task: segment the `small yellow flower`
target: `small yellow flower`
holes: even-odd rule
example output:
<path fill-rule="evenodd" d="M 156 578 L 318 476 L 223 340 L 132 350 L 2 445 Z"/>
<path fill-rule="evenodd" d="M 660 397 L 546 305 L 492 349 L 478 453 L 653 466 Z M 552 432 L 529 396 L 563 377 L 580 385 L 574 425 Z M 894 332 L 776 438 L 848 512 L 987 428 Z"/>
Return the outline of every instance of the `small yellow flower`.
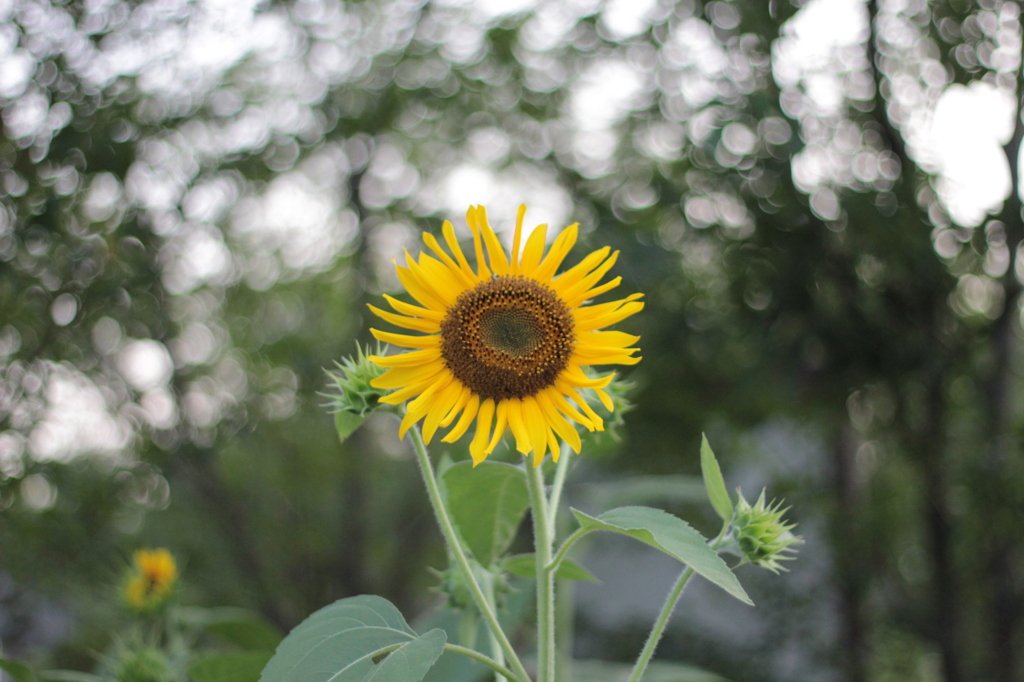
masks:
<path fill-rule="evenodd" d="M 635 343 L 640 337 L 602 329 L 643 309 L 639 294 L 595 306 L 583 304 L 619 285 L 621 276 L 600 284 L 619 256 L 606 247 L 587 255 L 578 265 L 555 275 L 577 238 L 577 224 L 562 230 L 545 254 L 547 225 L 537 226 L 522 245 L 525 206 L 519 207 L 511 254 L 507 254 L 488 222 L 484 207 L 470 207 L 466 220 L 473 235 L 476 269 L 472 268 L 460 248 L 450 221 L 442 225 L 447 251 L 431 233 L 422 235 L 433 256 L 422 252 L 417 260 L 406 254 L 407 267 L 396 266 L 399 280 L 419 306 L 385 296 L 396 313 L 370 308 L 376 315 L 395 325 L 425 334 L 417 336 L 371 330 L 377 340 L 415 350 L 392 356 L 371 356 L 371 360 L 389 371 L 370 382 L 374 388 L 397 389 L 379 402 L 396 405 L 410 399 L 399 436 L 422 419 L 424 438 L 428 443 L 438 428 L 457 422 L 442 440 L 454 443 L 476 420 L 476 432 L 469 449 L 475 464 L 491 454 L 507 428 L 514 434 L 517 450 L 525 455 L 533 451 L 533 464 L 540 465 L 548 448 L 557 461 L 559 437 L 579 453 L 581 442 L 573 421 L 592 431 L 603 431 L 603 421 L 580 394 L 580 389 L 593 389 L 608 411 L 615 407 L 605 389 L 615 377 L 614 373 L 593 379 L 582 370 L 588 365 L 637 364 Z"/>
<path fill-rule="evenodd" d="M 137 550 L 134 555 L 134 567 L 130 573 L 124 587 L 124 598 L 129 607 L 136 611 L 143 612 L 155 610 L 164 604 L 170 595 L 177 577 L 177 568 L 173 556 L 165 548 L 150 550 Z"/>

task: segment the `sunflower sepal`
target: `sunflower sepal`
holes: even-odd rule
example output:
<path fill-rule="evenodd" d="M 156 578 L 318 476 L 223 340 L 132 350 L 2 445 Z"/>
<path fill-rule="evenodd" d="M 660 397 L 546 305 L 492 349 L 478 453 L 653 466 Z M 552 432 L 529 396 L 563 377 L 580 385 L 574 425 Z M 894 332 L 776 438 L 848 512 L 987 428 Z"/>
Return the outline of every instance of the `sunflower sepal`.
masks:
<path fill-rule="evenodd" d="M 341 362 L 335 362 L 336 370 L 325 370 L 329 383 L 328 390 L 321 394 L 329 400 L 325 406 L 334 415 L 335 427 L 341 442 L 345 441 L 366 419 L 374 410 L 383 409 L 395 412 L 395 408 L 380 401 L 391 391 L 373 386 L 373 382 L 387 371 L 372 360 L 376 356 L 383 356 L 386 349 L 377 343 L 372 354 L 368 345 L 365 349 L 357 343 L 355 356 L 343 358 Z"/>
<path fill-rule="evenodd" d="M 766 502 L 766 494 L 764 489 L 753 506 L 744 497 L 741 490 L 737 488 L 737 500 L 733 516 L 721 542 L 719 551 L 740 557 L 739 565 L 750 563 L 776 573 L 788 571 L 780 562 L 793 560 L 796 546 L 803 543 L 802 537 L 792 534 L 796 524 L 787 522 L 783 518 L 788 509 L 782 507 L 782 501 Z"/>

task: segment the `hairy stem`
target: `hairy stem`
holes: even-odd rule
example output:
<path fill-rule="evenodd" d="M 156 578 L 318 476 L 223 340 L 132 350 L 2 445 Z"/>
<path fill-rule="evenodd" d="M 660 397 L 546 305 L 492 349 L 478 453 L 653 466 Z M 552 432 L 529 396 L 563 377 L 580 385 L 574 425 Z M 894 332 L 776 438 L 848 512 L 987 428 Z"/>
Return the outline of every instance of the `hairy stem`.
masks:
<path fill-rule="evenodd" d="M 561 447 L 561 452 L 554 479 L 549 499 L 548 508 L 548 525 L 552 530 L 557 528 L 556 522 L 563 490 L 567 474 L 570 467 L 573 452 L 569 446 L 563 443 Z"/>
<path fill-rule="evenodd" d="M 430 501 L 445 539 L 466 579 L 475 603 L 501 647 L 515 674 L 510 680 L 529 682 L 530 678 L 523 665 L 499 623 L 496 616 L 480 586 L 475 576 L 463 549 L 459 543 L 457 535 L 443 503 L 427 450 L 417 426 L 412 426 L 410 432 Z"/>
<path fill-rule="evenodd" d="M 641 653 L 638 658 L 628 682 L 639 682 L 643 675 L 653 655 L 667 625 L 672 613 L 688 581 L 695 571 L 689 565 L 680 575 L 670 591 Z"/>
<path fill-rule="evenodd" d="M 452 644 L 445 644 L 444 649 L 447 651 L 460 654 L 484 664 L 491 668 L 495 673 L 504 677 L 510 680 L 515 680 L 520 679 L 517 675 L 496 661 L 472 649 Z"/>
<path fill-rule="evenodd" d="M 534 527 L 537 591 L 538 670 L 537 682 L 554 682 L 555 653 L 554 638 L 554 572 L 548 569 L 551 560 L 553 539 L 548 514 L 543 477 L 540 467 L 533 467 L 527 462 L 526 467 Z"/>

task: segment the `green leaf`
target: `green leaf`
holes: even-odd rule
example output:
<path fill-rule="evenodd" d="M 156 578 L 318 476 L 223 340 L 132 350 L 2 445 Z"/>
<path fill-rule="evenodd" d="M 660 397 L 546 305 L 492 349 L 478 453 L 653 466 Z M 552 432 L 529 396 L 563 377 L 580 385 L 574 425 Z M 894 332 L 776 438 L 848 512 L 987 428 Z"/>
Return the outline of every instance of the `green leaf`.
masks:
<path fill-rule="evenodd" d="M 271 651 L 256 652 L 250 651 L 242 653 L 216 654 L 205 656 L 194 660 L 189 666 L 188 673 L 192 682 L 257 682 L 260 678 L 262 671 L 273 655 Z"/>
<path fill-rule="evenodd" d="M 644 507 L 621 507 L 593 517 L 573 509 L 573 513 L 583 528 L 589 530 L 604 530 L 624 534 L 657 548 L 691 567 L 698 573 L 747 604 L 753 604 L 730 569 L 700 534 L 682 520 L 661 510 Z"/>
<path fill-rule="evenodd" d="M 701 465 L 704 482 L 707 493 L 713 507 L 720 517 L 727 522 L 733 517 L 733 504 L 728 494 L 720 468 L 706 437 L 702 434 L 701 455 Z"/>
<path fill-rule="evenodd" d="M 536 576 L 536 569 L 535 554 L 519 554 L 508 557 L 502 563 L 502 568 L 506 571 L 515 575 L 531 578 Z M 563 559 L 554 577 L 560 579 L 594 582 L 600 582 L 589 571 L 578 564 L 567 559 Z"/>
<path fill-rule="evenodd" d="M 484 461 L 475 467 L 469 462 L 461 462 L 450 467 L 444 474 L 449 510 L 463 538 L 476 559 L 484 566 L 489 566 L 506 551 L 516 532 L 529 505 L 529 495 L 524 472 L 521 468 L 503 463 Z"/>
<path fill-rule="evenodd" d="M 404 645 L 420 640 L 393 604 L 380 597 L 368 594 L 341 600 L 314 613 L 286 636 L 263 671 L 260 682 L 363 682 L 367 680 L 397 682 L 419 682 L 440 653 L 436 646 L 438 636 L 432 630 L 426 643 L 413 648 L 399 647 L 405 653 L 393 664 L 387 665 L 385 677 L 373 677 L 389 658 L 395 645 Z"/>
<path fill-rule="evenodd" d="M 419 682 L 443 652 L 447 637 L 443 629 L 435 629 L 393 651 L 373 670 L 364 678 L 362 682 Z"/>
<path fill-rule="evenodd" d="M 366 417 L 347 411 L 340 411 L 335 413 L 334 420 L 339 439 L 343 442 L 365 421 Z"/>
<path fill-rule="evenodd" d="M 36 675 L 30 667 L 22 663 L 1 657 L 0 658 L 0 670 L 2 670 L 12 677 L 15 682 L 36 682 Z"/>
<path fill-rule="evenodd" d="M 205 627 L 206 631 L 223 641 L 233 644 L 247 651 L 273 651 L 282 640 L 284 636 L 277 627 L 257 614 L 245 609 L 216 609 L 211 615 L 211 620 Z"/>

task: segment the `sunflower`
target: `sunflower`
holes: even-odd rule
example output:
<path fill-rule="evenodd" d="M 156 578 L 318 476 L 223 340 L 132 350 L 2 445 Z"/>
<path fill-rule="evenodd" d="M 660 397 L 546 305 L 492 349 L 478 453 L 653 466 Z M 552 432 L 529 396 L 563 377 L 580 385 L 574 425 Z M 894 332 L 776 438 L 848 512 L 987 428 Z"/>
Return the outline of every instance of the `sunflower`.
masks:
<path fill-rule="evenodd" d="M 177 578 L 177 568 L 173 556 L 164 548 L 152 550 L 137 550 L 134 555 L 134 569 L 129 575 L 124 587 L 124 597 L 129 607 L 140 612 L 151 611 L 163 605 L 169 596 Z"/>
<path fill-rule="evenodd" d="M 412 425 L 423 419 L 423 437 L 428 444 L 438 428 L 455 424 L 442 440 L 454 443 L 477 421 L 469 452 L 476 464 L 491 454 L 507 428 L 513 432 L 518 452 L 533 453 L 534 467 L 540 464 L 549 448 L 556 462 L 559 455 L 558 436 L 578 453 L 582 442 L 571 420 L 592 431 L 603 431 L 603 421 L 580 394 L 581 389 L 593 389 L 608 411 L 614 406 L 604 389 L 616 376 L 589 377 L 582 368 L 589 365 L 633 365 L 640 360 L 633 345 L 640 338 L 620 332 L 599 330 L 642 310 L 641 293 L 600 305 L 583 306 L 587 301 L 618 286 L 621 276 L 599 285 L 619 255 L 606 247 L 593 252 L 573 267 L 556 276 L 556 272 L 577 239 L 576 223 L 560 232 L 545 255 L 546 225 L 536 227 L 520 250 L 526 206 L 519 206 L 511 254 L 507 255 L 488 222 L 483 206 L 469 207 L 466 219 L 473 237 L 477 269 L 473 270 L 458 244 L 452 223 L 445 221 L 442 232 L 450 253 L 428 232 L 422 238 L 435 257 L 422 252 L 417 261 L 406 252 L 407 267 L 396 266 L 399 281 L 420 306 L 385 296 L 395 313 L 369 306 L 376 315 L 395 325 L 424 335 L 399 334 L 370 329 L 377 340 L 415 350 L 392 356 L 372 356 L 370 360 L 389 370 L 370 383 L 378 389 L 397 389 L 380 400 L 395 405 L 411 399 L 398 432 L 401 438 Z"/>

